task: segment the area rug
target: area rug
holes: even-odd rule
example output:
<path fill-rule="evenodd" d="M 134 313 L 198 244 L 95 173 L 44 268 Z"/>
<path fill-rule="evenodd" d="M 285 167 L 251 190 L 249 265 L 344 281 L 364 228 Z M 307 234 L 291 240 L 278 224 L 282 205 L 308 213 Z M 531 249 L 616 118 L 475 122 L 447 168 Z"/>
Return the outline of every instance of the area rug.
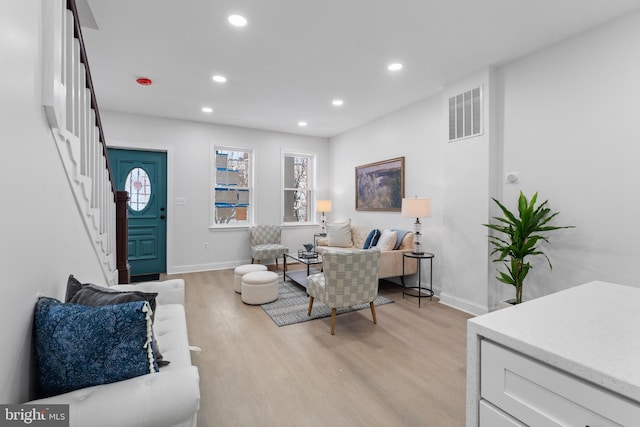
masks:
<path fill-rule="evenodd" d="M 281 277 L 279 280 L 279 299 L 273 302 L 261 305 L 268 316 L 279 326 L 283 326 L 331 316 L 331 309 L 323 303 L 317 300 L 314 301 L 311 316 L 307 316 L 309 299 L 305 289 L 288 281 L 283 282 Z M 369 304 L 366 303 L 346 308 L 337 308 L 337 314 L 365 309 L 369 309 Z M 375 306 L 382 305 L 395 302 L 391 299 L 384 296 L 378 295 L 374 303 Z"/>

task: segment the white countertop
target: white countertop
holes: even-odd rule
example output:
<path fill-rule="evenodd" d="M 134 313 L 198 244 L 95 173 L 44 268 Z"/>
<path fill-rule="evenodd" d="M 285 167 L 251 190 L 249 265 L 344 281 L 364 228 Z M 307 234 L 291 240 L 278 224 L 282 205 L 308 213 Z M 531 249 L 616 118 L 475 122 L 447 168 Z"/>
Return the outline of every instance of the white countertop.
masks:
<path fill-rule="evenodd" d="M 479 351 L 479 339 L 485 338 L 501 344 L 619 394 L 640 402 L 640 288 L 595 281 L 475 318 L 468 320 L 468 352 L 467 359 L 468 381 L 468 410 L 472 409 L 475 394 L 479 392 L 474 383 L 478 375 Z"/>

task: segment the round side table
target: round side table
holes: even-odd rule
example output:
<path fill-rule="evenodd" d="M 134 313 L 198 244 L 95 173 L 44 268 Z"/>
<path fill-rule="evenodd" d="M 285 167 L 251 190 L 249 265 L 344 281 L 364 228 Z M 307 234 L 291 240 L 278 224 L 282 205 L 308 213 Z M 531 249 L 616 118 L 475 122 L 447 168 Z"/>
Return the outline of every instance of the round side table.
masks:
<path fill-rule="evenodd" d="M 419 307 L 420 307 L 421 299 L 427 297 L 431 299 L 434 294 L 432 289 L 433 263 L 434 253 L 425 252 L 420 254 L 410 253 L 403 253 L 403 277 L 404 275 L 404 258 L 411 258 L 416 259 L 418 270 L 418 286 L 403 286 L 403 299 L 405 294 L 407 295 L 419 298 Z M 428 259 L 430 263 L 430 275 L 429 288 L 423 287 L 421 285 L 421 270 L 422 260 Z"/>

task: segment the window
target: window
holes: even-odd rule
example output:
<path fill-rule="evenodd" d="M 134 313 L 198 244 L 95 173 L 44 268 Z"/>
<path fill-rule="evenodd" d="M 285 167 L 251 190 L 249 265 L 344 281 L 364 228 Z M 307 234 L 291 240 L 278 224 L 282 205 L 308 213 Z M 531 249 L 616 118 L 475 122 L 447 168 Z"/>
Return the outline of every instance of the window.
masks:
<path fill-rule="evenodd" d="M 250 225 L 252 217 L 252 200 L 253 196 L 252 185 L 252 170 L 253 152 L 249 149 L 222 147 L 215 147 L 213 174 L 213 197 L 212 224 L 216 226 L 225 224 Z"/>
<path fill-rule="evenodd" d="M 315 155 L 291 153 L 284 153 L 283 158 L 283 219 L 284 223 L 301 223 L 313 221 L 313 209 L 315 193 Z"/>
<path fill-rule="evenodd" d="M 149 202 L 151 194 L 151 183 L 145 170 L 135 166 L 128 174 L 125 180 L 125 189 L 129 194 L 128 206 L 134 211 L 141 211 L 145 209 Z"/>
<path fill-rule="evenodd" d="M 480 86 L 476 88 L 449 98 L 449 141 L 480 135 L 482 132 L 482 91 Z"/>

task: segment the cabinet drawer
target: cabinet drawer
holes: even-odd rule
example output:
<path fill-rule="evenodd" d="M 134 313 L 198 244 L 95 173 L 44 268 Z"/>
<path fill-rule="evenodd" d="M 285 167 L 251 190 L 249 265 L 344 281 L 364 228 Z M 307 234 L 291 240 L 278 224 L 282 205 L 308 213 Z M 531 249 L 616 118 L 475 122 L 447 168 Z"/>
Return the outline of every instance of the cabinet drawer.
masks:
<path fill-rule="evenodd" d="M 523 423 L 534 426 L 627 426 L 636 425 L 640 419 L 640 405 L 597 386 L 531 358 L 498 345 L 484 339 L 481 344 L 481 393 L 482 397 Z"/>
<path fill-rule="evenodd" d="M 527 427 L 527 426 L 519 422 L 495 407 L 481 399 L 480 403 L 479 414 L 480 426 L 485 427 Z"/>

